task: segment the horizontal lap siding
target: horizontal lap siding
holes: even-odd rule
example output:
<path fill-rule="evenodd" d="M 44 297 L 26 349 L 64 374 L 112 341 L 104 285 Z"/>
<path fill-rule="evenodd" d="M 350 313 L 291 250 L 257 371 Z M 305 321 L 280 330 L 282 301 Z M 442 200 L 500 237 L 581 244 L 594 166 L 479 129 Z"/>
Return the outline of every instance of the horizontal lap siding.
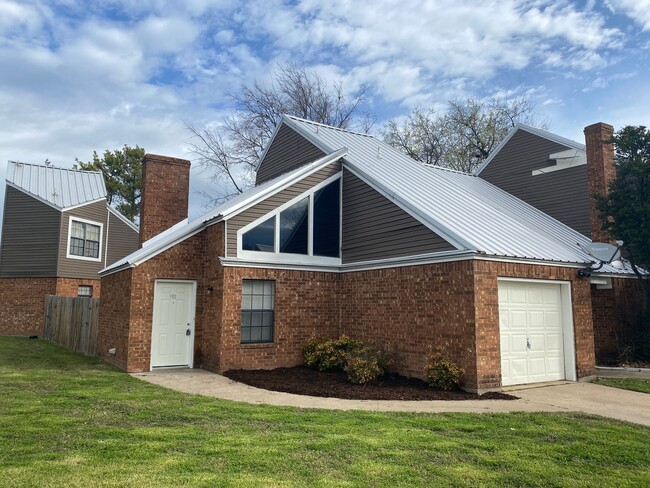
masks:
<path fill-rule="evenodd" d="M 336 174 L 340 171 L 340 162 L 337 161 L 318 171 L 276 194 L 257 204 L 227 221 L 227 256 L 234 257 L 237 255 L 237 231 L 248 224 L 272 211 L 278 207 L 312 188 L 328 178 Z"/>
<path fill-rule="evenodd" d="M 138 249 L 138 232 L 125 223 L 118 217 L 110 213 L 109 216 L 109 230 L 107 262 L 106 264 L 109 265 L 123 258 Z"/>
<path fill-rule="evenodd" d="M 61 236 L 59 245 L 58 272 L 57 276 L 94 279 L 99 279 L 98 273 L 104 266 L 104 253 L 106 248 L 107 226 L 107 211 L 105 199 L 97 202 L 88 204 L 62 213 L 61 224 Z M 67 258 L 69 222 L 70 217 L 75 217 L 103 224 L 103 230 L 100 261 L 90 261 L 71 258 Z"/>
<path fill-rule="evenodd" d="M 533 170 L 544 168 L 556 163 L 549 159 L 549 155 L 569 148 L 520 129 L 508 142 L 481 173 L 480 177 L 521 199 L 586 236 L 590 236 L 589 203 L 589 194 L 587 178 L 587 166 L 583 165 L 541 175 L 532 175 Z"/>
<path fill-rule="evenodd" d="M 353 174 L 346 170 L 343 177 L 343 262 L 346 263 L 415 255 L 440 251 L 454 250 L 454 247 Z"/>
<path fill-rule="evenodd" d="M 8 186 L 6 190 L 3 228 L 2 237 L 2 251 L 0 257 L 0 277 L 56 277 L 57 263 L 57 253 L 59 242 L 59 231 L 61 216 L 61 212 L 18 190 Z"/>
<path fill-rule="evenodd" d="M 260 184 L 299 167 L 305 164 L 312 162 L 325 155 L 325 153 L 287 126 L 283 124 L 280 128 L 260 165 L 256 175 L 256 185 Z"/>

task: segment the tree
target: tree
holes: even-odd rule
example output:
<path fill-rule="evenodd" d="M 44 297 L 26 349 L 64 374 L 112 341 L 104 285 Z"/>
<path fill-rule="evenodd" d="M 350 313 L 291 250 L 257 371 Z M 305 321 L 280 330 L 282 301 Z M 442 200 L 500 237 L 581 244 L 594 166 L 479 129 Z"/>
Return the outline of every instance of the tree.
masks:
<path fill-rule="evenodd" d="M 142 160 L 146 151 L 138 146 L 132 147 L 125 144 L 123 148 L 112 151 L 106 149 L 101 158 L 94 150 L 92 162 L 84 162 L 77 159 L 74 167 L 82 170 L 93 171 L 102 171 L 107 190 L 107 200 L 109 204 L 113 204 L 117 210 L 134 223 L 139 215 L 139 206 L 142 183 L 141 177 L 142 169 Z"/>
<path fill-rule="evenodd" d="M 447 110 L 441 113 L 432 109 L 424 110 L 420 108 L 414 109 L 401 124 L 394 120 L 390 120 L 383 132 L 384 141 L 399 149 L 414 159 L 424 163 L 438 165 L 465 172 L 473 172 L 507 134 L 509 130 L 519 122 L 540 126 L 546 129 L 547 124 L 536 121 L 533 111 L 534 107 L 527 98 L 509 99 L 493 98 L 486 101 L 473 98 L 449 100 Z"/>
<path fill-rule="evenodd" d="M 249 85 L 242 85 L 240 93 L 232 97 L 235 107 L 234 112 L 215 126 L 197 126 L 186 122 L 186 126 L 193 138 L 191 148 L 199 165 L 209 172 L 211 181 L 220 185 L 222 191 L 220 195 L 205 195 L 214 203 L 220 203 L 245 190 L 250 184 L 255 167 L 283 114 L 292 115 L 320 123 L 342 128 L 351 128 L 367 132 L 372 126 L 373 118 L 362 110 L 365 104 L 365 87 L 360 88 L 352 97 L 348 97 L 341 83 L 329 83 L 316 73 L 296 64 L 290 64 L 276 67 L 273 83 L 269 87 L 256 81 Z"/>
<path fill-rule="evenodd" d="M 644 298 L 641 317 L 642 325 L 641 329 L 642 353 L 646 358 L 650 358 L 650 277 L 647 273 L 650 269 L 650 131 L 644 126 L 627 126 L 616 132 L 611 142 L 615 145 L 615 162 L 617 169 L 616 177 L 610 182 L 607 196 L 594 195 L 604 228 L 612 238 L 624 241 L 623 250 L 642 286 Z"/>

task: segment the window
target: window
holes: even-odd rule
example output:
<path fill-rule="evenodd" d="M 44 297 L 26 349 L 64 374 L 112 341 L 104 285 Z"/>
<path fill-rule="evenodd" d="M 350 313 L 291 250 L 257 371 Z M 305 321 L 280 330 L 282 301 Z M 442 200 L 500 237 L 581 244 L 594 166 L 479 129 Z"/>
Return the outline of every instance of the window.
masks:
<path fill-rule="evenodd" d="M 102 225 L 97 223 L 70 218 L 69 235 L 68 256 L 79 259 L 100 260 L 100 246 L 102 231 Z"/>
<path fill-rule="evenodd" d="M 293 200 L 277 209 L 261 223 L 250 224 L 239 231 L 241 257 L 256 259 L 260 255 L 251 253 L 247 254 L 247 251 L 256 251 L 274 255 L 272 259 L 284 262 L 296 261 L 289 254 L 308 256 L 310 261 L 322 264 L 336 264 L 340 256 L 340 201 L 341 181 L 338 177 L 316 187 L 297 201 Z"/>
<path fill-rule="evenodd" d="M 93 289 L 93 287 L 89 285 L 79 285 L 78 288 L 78 296 L 81 297 L 92 297 Z"/>
<path fill-rule="evenodd" d="M 275 282 L 270 280 L 243 280 L 242 293 L 241 344 L 260 343 L 268 343 L 273 342 L 274 328 L 274 306 Z"/>

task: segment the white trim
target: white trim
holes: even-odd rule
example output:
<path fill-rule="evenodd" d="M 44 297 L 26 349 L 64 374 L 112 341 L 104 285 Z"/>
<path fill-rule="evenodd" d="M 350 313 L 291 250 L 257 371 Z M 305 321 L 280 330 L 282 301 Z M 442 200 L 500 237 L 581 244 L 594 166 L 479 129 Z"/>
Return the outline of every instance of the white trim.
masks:
<path fill-rule="evenodd" d="M 102 197 L 95 200 L 90 201 L 81 203 L 67 207 L 61 208 L 61 212 L 65 212 L 79 208 L 88 205 L 100 202 L 101 201 L 106 201 L 106 197 Z"/>
<path fill-rule="evenodd" d="M 191 318 L 190 321 L 191 339 L 188 345 L 189 349 L 189 353 L 188 355 L 189 361 L 187 365 L 188 368 L 193 368 L 195 337 L 196 302 L 197 286 L 197 280 L 169 279 L 154 279 L 154 290 L 151 333 L 150 350 L 150 362 L 149 369 L 151 372 L 154 368 L 153 364 L 154 330 L 156 319 L 155 295 L 156 289 L 158 283 L 191 283 L 192 287 L 190 309 Z M 177 366 L 185 367 L 185 365 L 179 365 Z M 165 368 L 164 366 L 155 368 Z"/>
<path fill-rule="evenodd" d="M 107 203 L 107 207 L 112 214 L 119 218 L 122 222 L 126 224 L 130 227 L 135 231 L 139 233 L 139 227 L 123 215 L 120 212 L 113 208 L 108 204 Z"/>
<path fill-rule="evenodd" d="M 555 160 L 557 164 L 537 169 L 532 171 L 532 176 L 536 176 L 580 166 L 587 164 L 586 155 L 585 151 L 580 151 L 576 149 L 570 149 L 559 152 L 549 155 L 549 160 Z"/>
<path fill-rule="evenodd" d="M 68 221 L 68 231 L 66 247 L 66 258 L 86 261 L 97 262 L 101 262 L 102 258 L 103 242 L 103 223 L 90 220 L 71 215 L 70 214 Z M 74 221 L 101 227 L 100 228 L 99 244 L 98 257 L 96 258 L 87 257 L 83 256 L 79 256 L 70 254 L 71 230 L 73 220 Z"/>
<path fill-rule="evenodd" d="M 104 254 L 104 267 L 108 266 L 107 265 L 107 257 L 109 245 L 110 225 L 110 211 L 108 205 L 107 207 L 107 221 L 106 226 L 107 224 L 106 240 Z"/>
<path fill-rule="evenodd" d="M 575 334 L 575 326 L 573 318 L 573 306 L 571 290 L 571 281 L 538 279 L 534 279 L 503 277 L 497 277 L 497 287 L 499 282 L 518 282 L 538 284 L 551 284 L 560 285 L 563 329 L 563 343 L 565 380 L 572 381 L 577 381 L 576 361 Z M 501 359 L 501 354 L 498 358 Z"/>
<path fill-rule="evenodd" d="M 460 236 L 447 229 L 443 229 L 439 224 L 432 222 L 423 216 L 416 207 L 401 199 L 398 195 L 391 193 L 375 180 L 353 166 L 351 166 L 349 162 L 345 162 L 343 167 L 362 180 L 383 196 L 388 199 L 415 219 L 430 230 L 437 234 L 460 251 L 465 250 L 473 250 L 474 246 Z"/>
<path fill-rule="evenodd" d="M 313 256 L 313 195 L 319 190 L 336 181 L 341 180 L 342 170 L 335 174 L 331 176 L 269 212 L 249 223 L 237 231 L 237 258 L 252 262 L 272 264 L 301 264 L 321 266 L 341 266 L 341 250 L 339 245 L 339 258 Z M 279 246 L 280 224 L 279 220 L 281 212 L 306 198 L 308 199 L 308 255 L 299 254 L 279 253 Z M 271 218 L 275 218 L 274 247 L 275 252 L 251 251 L 242 249 L 243 243 L 243 235 L 253 228 Z M 342 233 L 342 222 L 339 221 L 339 235 Z M 339 201 L 339 207 L 342 208 L 342 201 Z"/>
<path fill-rule="evenodd" d="M 257 173 L 258 171 L 272 144 L 272 143 L 280 129 L 283 124 L 283 117 L 280 121 L 276 126 L 267 145 L 264 149 L 262 153 L 255 166 L 255 172 Z"/>

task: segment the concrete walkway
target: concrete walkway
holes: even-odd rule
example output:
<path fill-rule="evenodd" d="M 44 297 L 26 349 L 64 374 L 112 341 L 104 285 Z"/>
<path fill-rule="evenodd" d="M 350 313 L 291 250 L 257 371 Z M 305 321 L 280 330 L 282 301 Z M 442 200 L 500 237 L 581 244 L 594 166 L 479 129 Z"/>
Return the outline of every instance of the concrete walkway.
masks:
<path fill-rule="evenodd" d="M 528 412 L 561 412 L 576 411 L 603 416 L 650 426 L 650 395 L 583 382 L 561 382 L 533 387 L 505 389 L 509 393 L 518 396 L 520 400 L 414 401 L 350 400 L 305 396 L 264 390 L 233 381 L 221 375 L 199 369 L 169 369 L 133 374 L 135 378 L 183 392 L 254 404 L 344 410 L 384 411 L 433 413 L 454 412 L 488 413 L 521 411 Z"/>

